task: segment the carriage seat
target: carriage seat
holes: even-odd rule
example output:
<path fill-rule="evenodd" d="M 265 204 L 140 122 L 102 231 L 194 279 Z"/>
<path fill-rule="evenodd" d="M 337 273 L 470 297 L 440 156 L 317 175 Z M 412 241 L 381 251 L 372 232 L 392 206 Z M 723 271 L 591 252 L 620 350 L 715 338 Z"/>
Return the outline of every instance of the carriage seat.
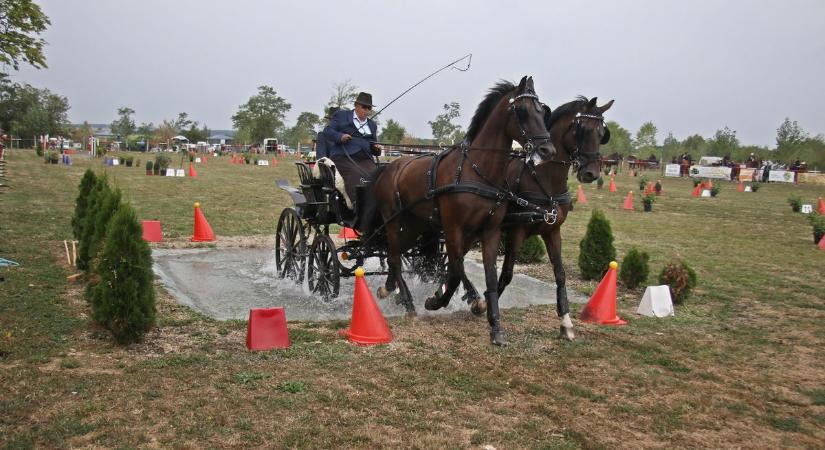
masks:
<path fill-rule="evenodd" d="M 337 190 L 344 200 L 347 206 L 350 210 L 354 210 L 352 200 L 347 195 L 343 178 L 336 170 L 334 162 L 328 158 L 324 157 L 317 160 L 315 165 L 312 170 L 312 174 L 314 178 L 320 180 L 323 187 L 328 190 Z"/>

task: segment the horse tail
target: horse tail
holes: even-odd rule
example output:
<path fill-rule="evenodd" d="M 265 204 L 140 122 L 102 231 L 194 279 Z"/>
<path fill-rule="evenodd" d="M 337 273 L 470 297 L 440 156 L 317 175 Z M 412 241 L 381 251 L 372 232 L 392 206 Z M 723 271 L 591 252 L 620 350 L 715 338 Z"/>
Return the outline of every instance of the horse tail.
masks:
<path fill-rule="evenodd" d="M 370 174 L 366 188 L 363 193 L 362 204 L 359 215 L 359 221 L 360 225 L 359 230 L 364 238 L 369 238 L 381 225 L 382 220 L 380 214 L 378 206 L 378 201 L 375 187 L 376 182 L 388 165 L 381 165 Z"/>

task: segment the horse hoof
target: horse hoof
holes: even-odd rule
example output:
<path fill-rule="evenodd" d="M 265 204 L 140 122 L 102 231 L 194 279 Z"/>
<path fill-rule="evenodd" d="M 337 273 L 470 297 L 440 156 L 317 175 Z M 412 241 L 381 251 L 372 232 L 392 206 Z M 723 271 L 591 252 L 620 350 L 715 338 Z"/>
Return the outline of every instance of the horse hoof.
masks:
<path fill-rule="evenodd" d="M 491 331 L 490 334 L 491 340 L 491 344 L 498 346 L 507 346 L 508 344 L 503 331 Z"/>
<path fill-rule="evenodd" d="M 415 310 L 413 309 L 414 310 L 410 310 L 406 311 L 405 318 L 408 320 L 413 320 L 417 319 L 417 314 Z"/>
<path fill-rule="evenodd" d="M 561 327 L 560 325 L 560 330 L 559 339 L 567 340 L 568 341 L 572 341 L 575 339 L 575 335 L 573 329 L 571 328 L 566 327 L 562 325 Z"/>
<path fill-rule="evenodd" d="M 429 297 L 425 302 L 424 307 L 425 305 L 425 309 L 433 311 L 442 308 L 442 305 L 437 301 L 439 300 L 435 297 Z"/>
<path fill-rule="evenodd" d="M 486 300 L 476 298 L 471 304 L 471 308 L 470 309 L 472 314 L 479 317 L 483 316 L 486 312 L 487 308 Z"/>
<path fill-rule="evenodd" d="M 377 289 L 377 294 L 380 299 L 384 299 L 388 297 L 390 293 L 390 291 L 386 289 L 386 288 L 382 286 Z"/>

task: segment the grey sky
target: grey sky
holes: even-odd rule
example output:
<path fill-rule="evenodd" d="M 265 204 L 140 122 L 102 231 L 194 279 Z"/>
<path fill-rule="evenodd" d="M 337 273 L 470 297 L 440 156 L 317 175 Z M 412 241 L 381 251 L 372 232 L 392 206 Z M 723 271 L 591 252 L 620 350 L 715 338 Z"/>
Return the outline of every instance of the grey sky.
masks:
<path fill-rule="evenodd" d="M 634 133 L 643 122 L 651 119 L 657 127 L 660 144 L 670 130 L 679 140 L 696 132 L 708 137 L 724 125 L 736 130 L 742 143 L 774 146 L 776 129 L 787 115 L 812 134 L 825 133 L 825 2 L 820 0 L 762 1 L 464 1 L 325 1 L 179 0 L 38 0 L 53 23 L 45 35 L 48 70 L 24 69 L 13 75 L 14 80 L 50 89 L 69 98 L 72 122 L 110 123 L 121 105 L 135 109 L 137 123 L 174 119 L 181 110 L 213 129 L 231 128 L 231 115 L 263 84 L 270 85 L 293 105 L 290 122 L 302 111 L 321 112 L 336 82 L 351 78 L 357 86 L 372 93 L 378 107 L 429 73 L 471 51 L 473 64 L 469 72 L 446 71 L 412 91 L 382 114 L 383 120 L 394 118 L 417 136 L 430 137 L 429 121 L 442 111 L 442 104 L 457 100 L 463 109 L 460 121 L 465 127 L 486 90 L 501 78 L 517 81 L 523 74 L 533 75 L 542 100 L 554 107 L 580 94 L 617 102 L 606 115 Z"/>

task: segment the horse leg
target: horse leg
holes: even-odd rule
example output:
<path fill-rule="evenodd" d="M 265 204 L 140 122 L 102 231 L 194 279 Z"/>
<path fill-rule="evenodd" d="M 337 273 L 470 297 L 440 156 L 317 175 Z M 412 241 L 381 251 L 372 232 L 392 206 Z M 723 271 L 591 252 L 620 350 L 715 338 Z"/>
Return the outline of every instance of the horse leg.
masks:
<path fill-rule="evenodd" d="M 501 232 L 500 228 L 484 229 L 482 239 L 482 251 L 485 275 L 486 289 L 484 294 L 487 304 L 487 316 L 490 327 L 490 336 L 492 344 L 502 346 L 507 345 L 507 343 L 504 332 L 501 326 L 499 308 L 497 285 L 497 279 L 496 260 Z"/>
<path fill-rule="evenodd" d="M 385 281 L 385 286 L 380 286 L 377 290 L 377 294 L 380 299 L 384 299 L 388 297 L 392 292 L 396 290 L 397 286 L 397 281 L 395 273 L 391 265 L 388 269 L 387 277 Z"/>
<path fill-rule="evenodd" d="M 481 316 L 486 312 L 487 306 L 486 302 L 479 294 L 477 290 L 466 274 L 466 270 L 462 270 L 462 284 L 466 293 L 462 296 L 462 300 L 466 302 L 470 307 L 471 312 L 476 316 Z M 463 249 L 467 250 L 473 247 L 474 239 L 468 236 L 465 240 Z"/>
<path fill-rule="evenodd" d="M 401 252 L 402 248 L 400 224 L 400 220 L 396 218 L 391 222 L 387 223 L 386 231 L 387 235 L 387 240 L 389 275 L 385 286 L 390 284 L 390 275 L 394 275 L 394 281 L 400 289 L 400 297 L 401 303 L 405 306 L 407 318 L 411 318 L 416 316 L 411 294 L 402 276 L 401 263 Z"/>
<path fill-rule="evenodd" d="M 557 304 L 557 313 L 561 320 L 559 337 L 571 341 L 575 339 L 573 327 L 569 312 L 569 302 L 567 297 L 566 282 L 566 276 L 561 255 L 561 236 L 559 227 L 555 227 L 547 233 L 542 233 L 542 237 L 544 241 L 547 250 L 548 256 L 553 266 L 555 280 L 557 285 L 557 292 L 556 296 Z"/>
<path fill-rule="evenodd" d="M 526 231 L 525 227 L 520 226 L 516 226 L 508 229 L 508 238 L 506 244 L 505 255 L 502 270 L 498 281 L 497 290 L 499 298 L 512 280 L 515 261 L 517 256 L 526 237 Z"/>
<path fill-rule="evenodd" d="M 463 257 L 464 253 L 462 246 L 461 230 L 458 229 L 450 234 L 445 230 L 446 247 L 448 259 L 448 268 L 447 279 L 439 288 L 433 296 L 428 298 L 425 302 L 425 308 L 429 310 L 436 310 L 447 306 L 455 291 L 458 286 L 464 277 Z"/>

